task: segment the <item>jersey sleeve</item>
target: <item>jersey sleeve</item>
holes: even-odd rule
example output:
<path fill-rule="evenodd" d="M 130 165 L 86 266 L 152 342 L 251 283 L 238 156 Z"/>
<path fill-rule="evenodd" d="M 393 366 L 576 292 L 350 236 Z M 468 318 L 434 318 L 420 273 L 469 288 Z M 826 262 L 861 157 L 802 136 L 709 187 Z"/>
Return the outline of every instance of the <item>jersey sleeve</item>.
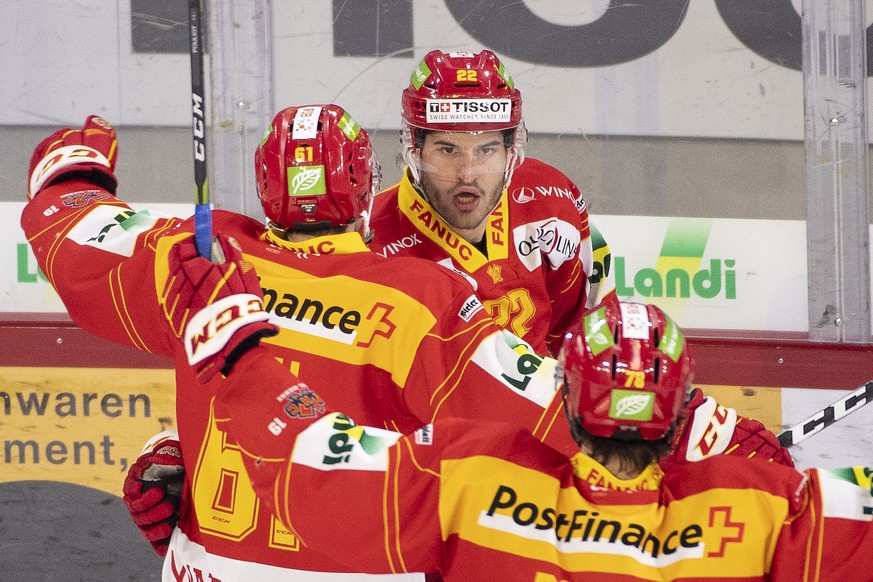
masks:
<path fill-rule="evenodd" d="M 220 388 L 215 401 L 216 423 L 241 450 L 252 486 L 257 494 L 310 550 L 336 556 L 351 571 L 374 573 L 433 572 L 440 569 L 441 545 L 439 499 L 440 481 L 438 450 L 427 456 L 417 455 L 415 448 L 428 439 L 428 426 L 407 437 L 395 432 L 357 425 L 347 416 L 331 411 L 314 390 L 300 382 L 263 347 L 258 347 L 245 354 Z M 258 378 L 257 389 L 253 390 L 251 378 Z"/>
<path fill-rule="evenodd" d="M 807 479 L 794 501 L 793 514 L 786 520 L 776 544 L 771 567 L 771 579 L 775 582 L 801 580 L 817 581 L 866 579 L 865 570 L 873 553 L 873 496 L 871 492 L 871 468 L 855 467 L 836 470 L 810 469 L 805 472 Z"/>
<path fill-rule="evenodd" d="M 557 363 L 555 359 L 536 354 L 529 344 L 496 324 L 486 313 L 478 299 L 466 285 L 461 285 L 454 299 L 417 350 L 409 378 L 404 387 L 404 400 L 414 416 L 432 423 L 440 418 L 455 417 L 484 421 L 512 422 L 530 431 L 542 441 L 569 454 L 579 451 L 569 432 L 563 410 L 563 401 L 556 379 Z"/>
<path fill-rule="evenodd" d="M 26 205 L 21 218 L 21 224 L 41 269 L 60 297 L 75 323 L 90 332 L 113 341 L 160 354 L 171 355 L 174 345 L 166 333 L 167 327 L 160 308 L 155 283 L 155 247 L 159 238 L 182 222 L 179 218 L 160 216 L 147 210 L 137 211 L 105 190 L 89 183 L 75 180 L 48 187 Z"/>
<path fill-rule="evenodd" d="M 572 261 L 547 261 L 549 267 L 546 272 L 546 284 L 552 303 L 552 316 L 547 344 L 552 354 L 557 354 L 566 331 L 584 310 L 593 307 L 603 301 L 615 299 L 615 286 L 611 266 L 612 261 L 611 250 L 602 234 L 591 221 L 584 198 L 575 184 L 564 176 L 568 192 L 573 198 L 573 208 L 562 198 L 558 203 L 555 214 L 558 227 L 568 226 L 578 232 L 578 247 Z M 542 249 L 547 258 L 553 254 Z"/>
<path fill-rule="evenodd" d="M 596 221 L 589 220 L 591 247 L 592 255 L 590 264 L 593 266 L 588 274 L 589 290 L 586 299 L 586 308 L 591 308 L 605 301 L 617 301 L 615 276 L 612 264 L 613 259 L 610 246 L 601 232 L 596 225 Z"/>

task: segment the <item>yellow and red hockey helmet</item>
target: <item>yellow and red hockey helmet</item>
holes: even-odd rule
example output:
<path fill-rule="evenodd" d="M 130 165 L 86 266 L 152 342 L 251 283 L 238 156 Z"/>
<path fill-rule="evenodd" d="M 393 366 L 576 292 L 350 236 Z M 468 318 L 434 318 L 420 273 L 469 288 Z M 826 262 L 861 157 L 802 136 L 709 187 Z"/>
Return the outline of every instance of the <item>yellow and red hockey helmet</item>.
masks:
<path fill-rule="evenodd" d="M 658 306 L 639 303 L 608 301 L 586 312 L 565 339 L 559 357 L 564 379 L 564 393 L 569 416 L 592 435 L 630 440 L 659 440 L 665 436 L 682 410 L 693 380 L 694 360 L 680 328 Z"/>
<path fill-rule="evenodd" d="M 362 236 L 367 234 L 372 199 L 379 186 L 379 168 L 367 133 L 343 108 L 333 104 L 288 107 L 279 112 L 272 121 L 254 156 L 257 192 L 267 218 L 274 226 L 291 231 L 310 231 L 352 224 L 363 217 Z"/>

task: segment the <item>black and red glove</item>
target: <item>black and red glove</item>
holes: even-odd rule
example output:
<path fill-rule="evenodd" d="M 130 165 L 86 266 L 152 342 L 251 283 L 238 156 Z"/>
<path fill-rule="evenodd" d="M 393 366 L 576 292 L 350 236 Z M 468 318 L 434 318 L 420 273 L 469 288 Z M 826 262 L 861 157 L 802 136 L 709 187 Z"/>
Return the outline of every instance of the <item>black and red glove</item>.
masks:
<path fill-rule="evenodd" d="M 31 199 L 44 188 L 54 183 L 77 178 L 102 187 L 113 194 L 116 190 L 117 182 L 114 172 L 117 156 L 117 142 L 115 129 L 102 118 L 92 115 L 87 118 L 81 130 L 64 128 L 55 132 L 37 145 L 31 157 L 28 174 L 29 180 L 28 199 Z"/>
<path fill-rule="evenodd" d="M 244 259 L 235 240 L 219 235 L 212 244 L 215 263 L 198 255 L 193 237 L 177 242 L 169 252 L 169 275 L 162 297 L 165 315 L 177 337 L 182 337 L 189 363 L 201 382 L 208 382 L 218 371 L 226 375 L 238 357 L 262 338 L 278 334 L 278 327 L 268 322 L 269 315 L 263 310 L 263 296 L 259 281 L 252 264 Z"/>
<path fill-rule="evenodd" d="M 127 507 L 133 521 L 143 535 L 151 544 L 157 554 L 162 556 L 166 555 L 171 534 L 178 520 L 185 474 L 182 458 L 181 448 L 175 431 L 167 431 L 152 438 L 146 445 L 142 453 L 128 471 L 123 487 L 123 501 Z"/>
<path fill-rule="evenodd" d="M 675 446 L 670 455 L 661 461 L 660 465 L 665 472 L 689 462 L 694 462 L 719 454 L 734 455 L 770 461 L 793 467 L 794 463 L 788 450 L 781 446 L 776 436 L 761 423 L 755 420 L 739 416 L 734 409 L 725 407 L 719 404 L 711 397 L 705 397 L 700 389 L 694 389 L 684 412 L 688 417 L 679 427 Z"/>

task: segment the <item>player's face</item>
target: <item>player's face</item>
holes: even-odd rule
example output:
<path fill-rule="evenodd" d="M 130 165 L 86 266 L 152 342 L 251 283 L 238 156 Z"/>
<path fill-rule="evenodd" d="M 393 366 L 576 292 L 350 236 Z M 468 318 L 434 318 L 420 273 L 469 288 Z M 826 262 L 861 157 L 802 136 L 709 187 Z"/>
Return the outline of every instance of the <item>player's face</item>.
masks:
<path fill-rule="evenodd" d="M 421 186 L 427 199 L 442 218 L 460 234 L 472 242 L 478 242 L 483 234 L 487 218 L 497 204 L 502 194 L 508 151 L 504 146 L 503 135 L 500 131 L 475 133 L 427 131 L 420 153 Z"/>

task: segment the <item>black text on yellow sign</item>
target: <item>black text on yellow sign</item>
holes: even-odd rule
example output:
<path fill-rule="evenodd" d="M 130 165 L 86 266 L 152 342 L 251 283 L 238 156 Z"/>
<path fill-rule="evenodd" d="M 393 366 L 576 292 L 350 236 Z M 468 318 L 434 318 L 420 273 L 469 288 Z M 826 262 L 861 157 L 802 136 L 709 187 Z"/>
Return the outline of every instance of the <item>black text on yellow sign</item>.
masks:
<path fill-rule="evenodd" d="M 166 369 L 3 367 L 0 374 L 0 482 L 42 480 L 68 482 L 90 487 L 120 496 L 125 472 L 138 455 L 147 439 L 159 431 L 175 427 L 175 406 L 174 371 Z"/>

